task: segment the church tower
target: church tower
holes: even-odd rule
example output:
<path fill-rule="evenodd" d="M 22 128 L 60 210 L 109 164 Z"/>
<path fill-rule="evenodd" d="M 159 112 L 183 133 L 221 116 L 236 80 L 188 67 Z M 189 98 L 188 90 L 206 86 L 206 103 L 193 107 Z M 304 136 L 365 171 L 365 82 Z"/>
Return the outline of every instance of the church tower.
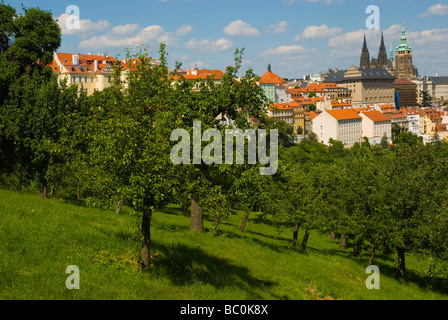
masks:
<path fill-rule="evenodd" d="M 380 46 L 378 58 L 376 66 L 378 68 L 384 68 L 388 67 L 388 59 L 385 46 L 383 33 L 382 33 Z"/>
<path fill-rule="evenodd" d="M 396 59 L 395 63 L 396 67 L 395 70 L 395 76 L 398 78 L 404 78 L 411 79 L 414 77 L 418 76 L 416 69 L 414 68 L 412 54 L 412 48 L 407 44 L 407 40 L 406 35 L 404 24 L 403 25 L 402 34 L 400 44 L 396 50 Z"/>
<path fill-rule="evenodd" d="M 364 40 L 362 52 L 360 62 L 360 68 L 369 68 L 370 66 L 370 55 L 369 51 L 367 47 L 366 37 L 364 34 Z"/>

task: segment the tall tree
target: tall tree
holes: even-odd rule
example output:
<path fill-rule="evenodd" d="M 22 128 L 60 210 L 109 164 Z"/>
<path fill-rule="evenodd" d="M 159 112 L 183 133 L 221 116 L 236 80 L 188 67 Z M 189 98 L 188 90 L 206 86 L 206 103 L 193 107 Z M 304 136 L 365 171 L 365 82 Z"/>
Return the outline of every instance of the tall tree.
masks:
<path fill-rule="evenodd" d="M 421 90 L 420 92 L 422 99 L 421 104 L 420 102 L 419 107 L 423 108 L 427 108 L 432 107 L 432 99 L 431 95 L 430 95 L 428 90 Z"/>
<path fill-rule="evenodd" d="M 405 256 L 407 252 L 422 250 L 431 240 L 439 237 L 435 234 L 441 234 L 434 230 L 440 230 L 440 221 L 446 221 L 446 172 L 447 168 L 446 160 L 438 157 L 431 146 L 416 145 L 416 147 L 398 146 L 395 151 L 395 156 L 387 160 L 385 180 L 383 186 L 389 196 L 385 200 L 385 209 L 389 212 L 390 238 L 390 244 L 395 248 L 397 255 L 397 276 L 406 278 L 406 263 Z"/>
<path fill-rule="evenodd" d="M 41 10 L 37 8 L 24 8 L 24 13 L 19 15 L 14 9 L 2 3 L 0 7 L 0 127 L 4 130 L 0 130 L 0 147 L 7 152 L 5 162 L 17 163 L 16 167 L 27 172 L 21 176 L 35 177 L 39 184 L 41 196 L 46 197 L 48 167 L 51 161 L 50 146 L 58 140 L 59 130 L 63 124 L 63 117 L 61 113 L 67 103 L 66 99 L 73 100 L 68 91 L 60 90 L 51 70 L 47 65 L 51 63 L 54 51 L 61 45 L 61 30 L 50 12 Z"/>

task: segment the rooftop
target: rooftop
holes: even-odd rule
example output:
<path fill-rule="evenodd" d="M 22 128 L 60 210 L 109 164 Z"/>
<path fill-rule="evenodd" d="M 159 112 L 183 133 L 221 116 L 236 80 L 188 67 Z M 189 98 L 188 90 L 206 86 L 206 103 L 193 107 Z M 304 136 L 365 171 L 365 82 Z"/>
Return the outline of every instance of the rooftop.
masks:
<path fill-rule="evenodd" d="M 376 110 L 372 111 L 364 112 L 363 113 L 361 113 L 374 122 L 379 122 L 390 121 L 391 119 L 387 116 L 380 112 Z"/>
<path fill-rule="evenodd" d="M 362 119 L 362 117 L 352 110 L 350 109 L 342 109 L 338 110 L 331 110 L 325 111 L 329 114 L 334 118 L 337 120 L 343 120 L 358 119 Z"/>
<path fill-rule="evenodd" d="M 259 83 L 264 84 L 282 84 L 287 82 L 284 79 L 270 71 L 269 71 L 264 74 L 264 75 L 260 77 Z"/>

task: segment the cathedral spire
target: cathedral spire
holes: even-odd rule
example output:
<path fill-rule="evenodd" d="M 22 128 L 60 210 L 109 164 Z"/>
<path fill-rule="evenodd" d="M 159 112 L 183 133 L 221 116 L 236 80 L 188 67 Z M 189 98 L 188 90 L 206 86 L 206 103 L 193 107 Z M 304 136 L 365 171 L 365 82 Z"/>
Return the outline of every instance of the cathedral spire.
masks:
<path fill-rule="evenodd" d="M 360 62 L 360 68 L 369 68 L 370 66 L 370 55 L 369 51 L 367 47 L 366 35 L 364 33 L 364 39 L 362 51 Z"/>
<path fill-rule="evenodd" d="M 410 46 L 407 43 L 406 31 L 405 30 L 404 21 L 403 23 L 402 34 L 400 44 L 397 48 L 397 51 L 410 51 L 412 50 Z"/>
<path fill-rule="evenodd" d="M 379 51 L 377 67 L 380 68 L 386 68 L 388 64 L 387 61 L 388 61 L 384 39 L 383 33 L 382 32 L 381 39 L 380 47 Z"/>

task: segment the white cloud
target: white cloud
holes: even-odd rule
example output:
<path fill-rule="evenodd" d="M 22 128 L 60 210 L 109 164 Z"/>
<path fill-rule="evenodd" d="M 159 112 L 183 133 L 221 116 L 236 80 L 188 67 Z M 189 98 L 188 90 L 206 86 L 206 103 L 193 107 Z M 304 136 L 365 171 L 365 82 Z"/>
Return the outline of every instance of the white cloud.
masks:
<path fill-rule="evenodd" d="M 325 25 L 317 26 L 310 26 L 304 29 L 301 34 L 297 35 L 295 38 L 296 41 L 302 40 L 318 39 L 334 37 L 342 32 L 342 28 L 336 27 L 331 28 L 324 24 Z"/>
<path fill-rule="evenodd" d="M 229 25 L 224 28 L 224 33 L 230 36 L 256 36 L 260 35 L 259 31 L 246 22 L 245 22 L 241 20 L 232 21 Z"/>
<path fill-rule="evenodd" d="M 185 49 L 192 49 L 196 51 L 214 52 L 223 51 L 230 49 L 233 45 L 233 41 L 230 40 L 225 38 L 221 38 L 217 40 L 206 39 L 202 40 L 198 40 L 194 38 L 184 44 Z"/>
<path fill-rule="evenodd" d="M 129 35 L 134 33 L 139 29 L 139 25 L 137 24 L 128 24 L 124 25 L 121 25 L 117 26 L 112 29 L 112 33 L 116 34 L 117 35 Z"/>
<path fill-rule="evenodd" d="M 331 57 L 336 58 L 360 57 L 361 53 L 364 35 L 366 35 L 367 43 L 371 56 L 377 56 L 380 44 L 381 30 L 375 30 L 359 29 L 359 30 L 350 32 L 332 37 L 328 42 L 329 47 L 332 48 L 330 55 Z M 384 35 L 386 48 L 388 53 L 390 40 L 397 45 L 400 39 L 401 33 L 401 25 L 396 24 L 383 31 Z M 354 60 L 352 63 L 359 64 L 358 60 Z"/>
<path fill-rule="evenodd" d="M 56 18 L 57 20 L 62 32 L 62 35 L 76 35 L 74 34 L 81 35 L 92 34 L 105 31 L 109 29 L 111 25 L 108 21 L 104 20 L 100 20 L 96 22 L 94 22 L 88 19 L 80 19 L 80 29 L 72 28 L 67 28 L 67 19 L 72 15 L 65 13 Z"/>
<path fill-rule="evenodd" d="M 164 41 L 169 46 L 176 45 L 178 40 L 172 33 L 164 31 L 163 27 L 156 25 L 149 26 L 141 30 L 136 34 L 132 36 L 130 35 L 124 37 L 120 34 L 109 33 L 101 36 L 96 36 L 80 42 L 78 46 L 82 49 L 98 49 L 122 47 L 136 47 L 142 44 L 158 44 Z"/>
<path fill-rule="evenodd" d="M 414 47 L 418 46 L 422 47 L 427 46 L 441 46 L 439 47 L 447 46 L 446 40 L 446 36 L 448 33 L 448 27 L 443 29 L 433 29 L 420 31 L 410 32 L 407 33 L 408 42 Z"/>
<path fill-rule="evenodd" d="M 303 47 L 299 45 L 285 45 L 269 49 L 264 52 L 263 55 L 269 56 L 290 55 L 317 53 L 318 53 L 318 49 L 308 49 Z"/>
<path fill-rule="evenodd" d="M 190 34 L 194 29 L 192 26 L 188 25 L 183 25 L 176 31 L 175 35 L 179 37 L 186 36 Z"/>
<path fill-rule="evenodd" d="M 275 25 L 270 25 L 268 31 L 271 33 L 275 34 L 279 34 L 285 32 L 287 28 L 287 21 L 282 21 Z"/>
<path fill-rule="evenodd" d="M 420 15 L 419 14 L 419 18 L 423 18 L 433 16 L 439 16 L 448 15 L 448 5 L 446 4 L 439 3 L 434 5 L 433 5 L 425 12 Z"/>

